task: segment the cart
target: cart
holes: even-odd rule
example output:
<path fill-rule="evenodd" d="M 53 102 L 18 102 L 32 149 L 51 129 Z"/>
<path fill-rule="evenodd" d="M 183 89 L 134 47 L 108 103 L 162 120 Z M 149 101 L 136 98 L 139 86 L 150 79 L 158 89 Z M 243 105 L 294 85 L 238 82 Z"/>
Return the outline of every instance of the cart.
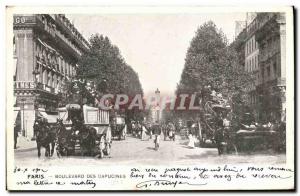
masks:
<path fill-rule="evenodd" d="M 111 143 L 111 129 L 109 123 L 109 112 L 95 107 L 91 107 L 86 105 L 81 106 L 77 104 L 68 104 L 66 107 L 58 108 L 58 112 L 59 116 L 57 134 L 57 150 L 58 156 L 62 156 L 77 155 L 79 152 L 81 156 L 98 156 L 102 158 L 105 155 L 110 155 Z"/>
<path fill-rule="evenodd" d="M 115 115 L 117 116 L 112 117 L 111 124 L 112 134 L 112 138 L 118 138 L 118 140 L 123 140 L 121 139 L 125 140 L 126 138 L 127 131 L 127 127 L 125 123 L 125 118 L 120 115 Z"/>

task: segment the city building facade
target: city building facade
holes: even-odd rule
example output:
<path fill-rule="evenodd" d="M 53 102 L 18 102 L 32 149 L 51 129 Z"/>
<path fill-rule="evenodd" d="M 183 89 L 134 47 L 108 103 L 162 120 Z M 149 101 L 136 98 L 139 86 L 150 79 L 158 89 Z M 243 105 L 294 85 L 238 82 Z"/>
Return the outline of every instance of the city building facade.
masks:
<path fill-rule="evenodd" d="M 286 111 L 286 101 L 285 97 L 286 83 L 286 22 L 285 15 L 281 13 L 262 13 L 257 15 L 257 20 L 259 21 L 256 32 L 255 32 L 260 52 L 259 55 L 260 73 L 259 82 L 257 86 L 257 90 L 259 95 L 260 113 L 260 118 L 264 120 L 284 120 Z"/>
<path fill-rule="evenodd" d="M 83 52 L 89 50 L 89 44 L 64 14 L 35 14 L 33 15 L 14 15 L 13 28 L 14 37 L 13 41 L 15 69 L 14 74 L 15 115 L 16 124 L 20 126 L 23 136 L 29 137 L 33 137 L 33 124 L 37 115 L 43 115 L 49 120 L 55 121 L 56 110 L 60 100 L 64 95 L 64 83 L 75 75 L 79 59 Z"/>
<path fill-rule="evenodd" d="M 247 25 L 245 29 L 246 30 L 245 45 L 244 44 L 245 51 L 244 49 L 245 55 L 245 71 L 252 75 L 253 79 L 254 79 L 253 83 L 251 83 L 247 90 L 248 92 L 248 104 L 251 109 L 252 107 L 252 111 L 254 116 L 256 120 L 259 120 L 258 95 L 256 88 L 259 82 L 260 73 L 259 72 L 259 59 L 258 61 L 259 53 L 259 49 L 258 44 L 256 40 L 255 33 L 254 29 L 255 30 L 257 22 L 255 13 L 252 13 L 247 15 L 246 25 L 247 23 Z"/>
<path fill-rule="evenodd" d="M 286 69 L 286 60 L 285 15 L 280 13 L 257 13 L 254 18 L 252 14 L 252 20 L 246 22 L 246 28 L 240 33 L 239 38 L 243 39 L 241 42 L 239 39 L 239 48 L 244 48 L 244 51 L 240 50 L 239 53 L 244 52 L 245 59 L 241 58 L 240 59 L 245 61 L 242 63 L 246 71 L 253 75 L 254 80 L 252 84 L 248 89 L 248 103 L 258 121 L 267 121 L 284 120 L 286 109 L 285 103 L 286 75 L 285 71 Z"/>

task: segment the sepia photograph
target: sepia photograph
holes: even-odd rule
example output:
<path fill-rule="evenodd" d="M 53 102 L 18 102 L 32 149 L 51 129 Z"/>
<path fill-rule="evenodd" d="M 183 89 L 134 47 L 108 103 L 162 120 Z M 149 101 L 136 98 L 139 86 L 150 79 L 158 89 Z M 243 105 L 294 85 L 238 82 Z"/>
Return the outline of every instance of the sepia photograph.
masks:
<path fill-rule="evenodd" d="M 6 11 L 7 84 L 6 95 L 6 159 L 7 187 L 9 191 L 34 191 L 69 190 L 98 191 L 113 190 L 140 191 L 163 190 L 169 191 L 184 190 L 295 190 L 294 117 L 294 41 L 293 7 L 180 7 L 75 7 L 35 7 L 7 6 Z"/>

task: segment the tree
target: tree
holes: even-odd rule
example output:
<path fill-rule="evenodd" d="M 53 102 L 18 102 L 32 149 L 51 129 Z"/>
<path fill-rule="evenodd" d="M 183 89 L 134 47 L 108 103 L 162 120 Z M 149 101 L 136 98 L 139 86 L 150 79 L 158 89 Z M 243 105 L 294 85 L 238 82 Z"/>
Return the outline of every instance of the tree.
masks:
<path fill-rule="evenodd" d="M 91 79 L 98 87 L 97 91 L 101 91 L 101 88 L 99 86 L 103 80 L 107 80 L 107 92 L 101 92 L 99 93 L 122 94 L 127 94 L 130 98 L 140 93 L 143 97 L 143 90 L 137 73 L 126 63 L 124 59 L 121 55 L 119 50 L 117 46 L 113 45 L 108 38 L 101 35 L 97 34 L 91 36 L 90 40 L 91 47 L 87 52 L 83 54 L 79 62 L 79 66 L 76 73 L 78 78 Z M 131 114 L 132 112 L 128 112 Z"/>
<path fill-rule="evenodd" d="M 188 93 L 191 94 L 195 92 L 201 92 L 205 86 L 210 85 L 215 90 L 222 93 L 223 97 L 230 99 L 235 103 L 232 104 L 244 104 L 246 97 L 247 89 L 254 80 L 250 74 L 245 72 L 244 68 L 239 63 L 238 55 L 234 48 L 227 45 L 227 40 L 222 31 L 217 29 L 216 25 L 213 22 L 209 21 L 198 28 L 195 36 L 192 40 L 187 52 L 183 71 L 181 77 L 180 82 L 177 86 L 176 94 Z"/>

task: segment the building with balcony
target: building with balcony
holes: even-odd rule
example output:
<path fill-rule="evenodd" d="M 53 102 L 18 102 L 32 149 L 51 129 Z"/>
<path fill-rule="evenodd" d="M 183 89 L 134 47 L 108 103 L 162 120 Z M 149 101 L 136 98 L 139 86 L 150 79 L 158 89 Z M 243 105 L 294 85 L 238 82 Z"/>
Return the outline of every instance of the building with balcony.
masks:
<path fill-rule="evenodd" d="M 27 137 L 33 136 L 33 124 L 36 116 L 41 114 L 47 116 L 48 120 L 56 120 L 50 117 L 56 114 L 56 110 L 58 106 L 59 101 L 64 94 L 64 86 L 65 82 L 75 75 L 76 69 L 78 65 L 78 61 L 83 52 L 89 50 L 89 44 L 69 20 L 62 14 L 36 14 L 32 15 L 14 15 L 13 28 L 14 37 L 13 39 L 15 68 L 14 77 L 15 113 L 16 121 L 22 131 L 22 134 Z"/>
<path fill-rule="evenodd" d="M 286 69 L 285 60 L 286 62 L 285 19 L 285 15 L 281 13 L 256 13 L 254 18 L 246 23 L 246 27 L 239 35 L 240 40 L 236 40 L 239 44 L 235 43 L 236 49 L 239 53 L 244 52 L 244 63 L 239 62 L 244 65 L 245 70 L 254 76 L 253 84 L 248 89 L 248 103 L 251 109 L 252 108 L 257 120 L 262 121 L 282 120 L 285 115 L 285 90 L 286 86 L 285 81 L 286 75 L 285 73 Z M 240 50 L 243 46 L 244 50 Z"/>
<path fill-rule="evenodd" d="M 259 13 L 256 18 L 259 22 L 257 29 L 255 33 L 259 48 L 259 65 L 260 73 L 259 82 L 256 88 L 259 95 L 260 113 L 260 118 L 263 120 L 281 120 L 285 117 L 286 107 L 285 99 L 286 81 L 286 26 L 285 15 L 281 13 Z"/>
<path fill-rule="evenodd" d="M 252 75 L 254 79 L 253 83 L 249 86 L 247 90 L 248 92 L 248 104 L 250 108 L 252 108 L 253 113 L 257 121 L 258 119 L 259 121 L 258 102 L 258 94 L 256 90 L 256 86 L 258 85 L 259 81 L 260 74 L 259 73 L 259 61 L 258 63 L 259 49 L 258 44 L 256 40 L 255 34 L 255 30 L 257 26 L 257 22 L 256 15 L 255 13 L 251 13 L 248 19 L 246 23 L 247 25 L 245 29 L 246 31 L 246 35 L 244 45 L 245 51 L 244 49 L 245 55 L 245 71 Z"/>

